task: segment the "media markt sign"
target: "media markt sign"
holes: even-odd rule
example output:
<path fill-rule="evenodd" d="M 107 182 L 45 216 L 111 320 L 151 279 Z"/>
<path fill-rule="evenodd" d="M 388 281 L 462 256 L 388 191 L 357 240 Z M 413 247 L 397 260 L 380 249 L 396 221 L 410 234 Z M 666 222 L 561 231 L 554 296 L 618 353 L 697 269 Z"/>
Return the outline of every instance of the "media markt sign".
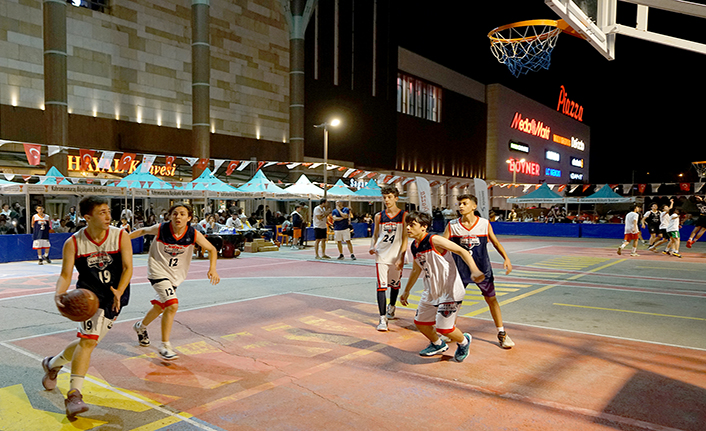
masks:
<path fill-rule="evenodd" d="M 522 113 L 516 112 L 510 126 L 512 128 L 528 134 L 549 140 L 551 132 L 551 128 L 540 121 L 529 117 L 523 118 Z"/>

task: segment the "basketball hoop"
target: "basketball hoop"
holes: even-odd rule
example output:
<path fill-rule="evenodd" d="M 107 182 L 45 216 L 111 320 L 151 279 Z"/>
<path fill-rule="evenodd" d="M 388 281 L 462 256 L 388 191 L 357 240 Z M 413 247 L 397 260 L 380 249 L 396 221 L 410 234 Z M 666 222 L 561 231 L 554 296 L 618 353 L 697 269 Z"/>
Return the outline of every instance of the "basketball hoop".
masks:
<path fill-rule="evenodd" d="M 706 161 L 699 161 L 697 162 L 692 162 L 692 165 L 695 169 L 700 179 L 706 178 Z"/>
<path fill-rule="evenodd" d="M 562 27 L 569 28 L 563 21 L 549 20 L 529 20 L 514 23 L 495 28 L 488 34 L 491 44 L 491 51 L 499 62 L 506 65 L 514 76 L 518 77 L 531 71 L 536 71 L 549 68 L 551 60 L 551 54 L 555 46 L 559 34 L 563 31 Z"/>

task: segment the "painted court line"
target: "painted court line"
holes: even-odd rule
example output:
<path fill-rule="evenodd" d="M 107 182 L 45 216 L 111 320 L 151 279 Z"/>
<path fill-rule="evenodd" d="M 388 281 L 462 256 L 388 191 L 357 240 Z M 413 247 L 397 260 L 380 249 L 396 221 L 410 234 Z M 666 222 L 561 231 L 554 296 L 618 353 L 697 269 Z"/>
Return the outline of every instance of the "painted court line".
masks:
<path fill-rule="evenodd" d="M 570 304 L 555 303 L 552 305 L 560 306 L 589 309 L 607 311 L 647 315 L 662 317 L 666 317 L 684 319 L 693 320 L 706 321 L 706 318 L 701 318 L 684 316 L 672 315 L 657 313 L 628 310 L 607 308 L 591 306 L 587 306 Z"/>

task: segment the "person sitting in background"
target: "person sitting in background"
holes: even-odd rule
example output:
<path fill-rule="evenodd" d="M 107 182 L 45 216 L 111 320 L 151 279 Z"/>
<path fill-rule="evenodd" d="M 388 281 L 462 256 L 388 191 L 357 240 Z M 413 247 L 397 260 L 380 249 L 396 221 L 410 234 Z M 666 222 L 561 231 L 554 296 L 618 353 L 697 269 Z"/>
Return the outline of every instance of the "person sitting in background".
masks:
<path fill-rule="evenodd" d="M 59 226 L 54 228 L 55 233 L 67 233 L 69 232 L 69 228 L 67 226 L 67 218 L 64 218 L 59 221 Z"/>
<path fill-rule="evenodd" d="M 124 218 L 121 218 L 121 222 L 119 226 L 120 229 L 124 230 L 128 233 L 130 233 L 131 229 L 129 224 L 126 218 L 122 217 Z"/>
<path fill-rule="evenodd" d="M 8 223 L 8 219 L 7 218 L 4 214 L 0 214 L 0 235 L 14 234 L 18 234 L 14 226 L 10 223 Z"/>
<path fill-rule="evenodd" d="M 206 225 L 205 228 L 207 235 L 216 234 L 225 226 L 221 224 L 216 222 L 216 218 L 214 215 L 210 215 L 207 219 Z"/>
<path fill-rule="evenodd" d="M 225 223 L 225 226 L 236 230 L 242 230 L 244 227 L 242 220 L 239 217 L 237 212 L 232 214 L 232 216 L 227 219 Z"/>
<path fill-rule="evenodd" d="M 509 214 L 508 217 L 508 221 L 514 222 L 518 220 L 518 215 L 514 207 Z"/>

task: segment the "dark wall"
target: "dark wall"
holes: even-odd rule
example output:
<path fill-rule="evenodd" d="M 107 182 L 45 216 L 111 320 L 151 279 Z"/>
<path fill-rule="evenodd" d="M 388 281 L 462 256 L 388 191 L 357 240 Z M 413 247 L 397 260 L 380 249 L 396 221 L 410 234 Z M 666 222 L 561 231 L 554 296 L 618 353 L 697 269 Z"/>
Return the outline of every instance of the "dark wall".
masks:
<path fill-rule="evenodd" d="M 397 168 L 402 170 L 422 173 L 464 177 L 483 177 L 485 173 L 487 109 L 485 104 L 445 89 L 442 95 L 442 121 L 438 123 L 401 113 L 397 114 L 398 121 L 397 130 L 398 139 Z"/>
<path fill-rule="evenodd" d="M 395 103 L 397 59 L 397 46 L 393 36 L 393 22 L 390 18 L 390 3 L 378 1 L 376 26 L 377 36 L 375 63 L 373 59 L 373 0 L 340 0 L 339 5 L 339 56 L 338 85 L 334 85 L 334 2 L 319 2 L 318 19 L 312 17 L 306 32 L 306 72 L 305 156 L 319 158 L 323 157 L 323 130 L 312 127 L 336 117 L 343 123 L 336 129 L 330 129 L 329 158 L 352 161 L 358 166 L 367 166 L 385 169 L 394 169 L 396 156 L 396 108 Z M 315 57 L 315 35 L 318 21 L 318 79 L 314 79 Z M 375 96 L 373 96 L 373 69 L 375 73 Z"/>

